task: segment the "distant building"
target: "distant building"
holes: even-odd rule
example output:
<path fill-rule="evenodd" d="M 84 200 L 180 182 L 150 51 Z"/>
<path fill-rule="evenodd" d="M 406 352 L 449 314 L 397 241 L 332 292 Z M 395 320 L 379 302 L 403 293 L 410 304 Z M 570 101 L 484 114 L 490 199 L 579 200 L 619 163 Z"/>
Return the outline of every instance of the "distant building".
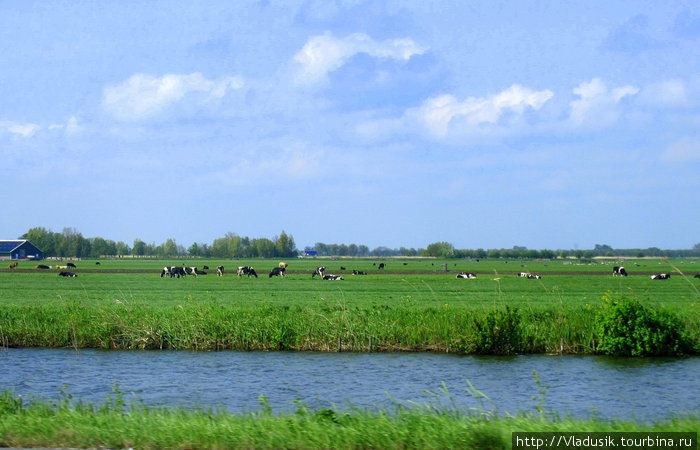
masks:
<path fill-rule="evenodd" d="M 43 259 L 43 252 L 27 240 L 0 240 L 0 259 Z"/>

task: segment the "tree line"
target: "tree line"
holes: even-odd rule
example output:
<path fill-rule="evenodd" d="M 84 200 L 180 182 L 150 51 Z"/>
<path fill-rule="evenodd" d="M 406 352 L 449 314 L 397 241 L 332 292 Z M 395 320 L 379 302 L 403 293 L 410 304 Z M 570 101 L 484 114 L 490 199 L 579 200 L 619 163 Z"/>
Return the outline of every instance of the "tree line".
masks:
<path fill-rule="evenodd" d="M 605 244 L 596 244 L 594 248 L 586 250 L 572 249 L 567 250 L 529 249 L 523 246 L 497 249 L 455 249 L 451 243 L 442 241 L 429 244 L 425 249 L 420 249 L 402 247 L 394 249 L 382 246 L 371 249 L 367 245 L 348 244 L 329 244 L 318 242 L 312 246 L 306 246 L 302 253 L 297 249 L 293 236 L 283 231 L 272 239 L 243 237 L 230 232 L 208 244 L 204 243 L 194 243 L 186 249 L 171 238 L 158 245 L 137 239 L 130 245 L 122 241 L 115 241 L 99 237 L 87 238 L 73 228 L 64 228 L 60 234 L 41 227 L 31 229 L 20 238 L 30 241 L 42 251 L 46 257 L 82 257 L 123 256 L 165 257 L 264 258 L 289 258 L 304 254 L 334 257 L 381 257 L 404 256 L 409 257 L 474 258 L 540 259 L 569 258 L 588 259 L 599 256 L 616 257 L 700 257 L 700 242 L 691 249 L 665 250 L 655 247 L 643 249 L 615 249 Z"/>
<path fill-rule="evenodd" d="M 41 227 L 31 229 L 20 238 L 30 241 L 42 251 L 45 257 L 91 257 L 95 258 L 106 256 L 183 257 L 250 258 L 258 257 L 271 258 L 277 257 L 282 258 L 296 257 L 298 253 L 293 237 L 284 231 L 272 239 L 243 237 L 233 233 L 226 233 L 223 237 L 215 239 L 211 244 L 201 243 L 194 243 L 186 249 L 171 238 L 158 245 L 137 239 L 130 245 L 124 242 L 105 239 L 101 237 L 87 238 L 73 228 L 64 228 L 61 233 L 51 231 Z"/>

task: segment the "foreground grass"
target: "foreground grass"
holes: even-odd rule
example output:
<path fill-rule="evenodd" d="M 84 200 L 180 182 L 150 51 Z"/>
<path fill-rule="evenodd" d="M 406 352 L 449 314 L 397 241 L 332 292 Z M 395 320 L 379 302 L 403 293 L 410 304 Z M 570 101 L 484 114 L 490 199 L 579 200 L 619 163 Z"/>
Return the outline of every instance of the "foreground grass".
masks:
<path fill-rule="evenodd" d="M 648 432 L 700 430 L 700 420 L 697 416 L 677 417 L 652 424 L 634 421 L 586 419 L 578 420 L 524 413 L 517 416 L 500 416 L 481 410 L 468 414 L 417 405 L 411 409 L 398 405 L 391 411 L 357 411 L 342 413 L 332 410 L 308 411 L 303 404 L 298 404 L 296 413 L 274 414 L 269 407 L 250 414 L 229 414 L 224 411 L 196 410 L 177 408 L 151 408 L 141 405 L 125 405 L 119 394 L 100 405 L 66 401 L 56 403 L 43 401 L 27 402 L 6 392 L 0 395 L 0 447 L 45 447 L 172 448 L 510 448 L 512 431 L 606 431 L 641 431 Z"/>

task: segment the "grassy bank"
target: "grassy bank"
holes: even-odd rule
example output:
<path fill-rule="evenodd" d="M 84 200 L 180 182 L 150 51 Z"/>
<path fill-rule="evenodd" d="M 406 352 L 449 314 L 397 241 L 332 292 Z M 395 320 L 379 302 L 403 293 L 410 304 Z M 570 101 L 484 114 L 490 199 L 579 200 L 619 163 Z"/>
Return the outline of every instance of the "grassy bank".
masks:
<path fill-rule="evenodd" d="M 391 411 L 358 411 L 343 413 L 328 409 L 311 412 L 302 404 L 298 404 L 296 413 L 274 414 L 268 406 L 257 412 L 246 414 L 229 414 L 222 411 L 163 408 L 149 408 L 142 405 L 125 405 L 119 393 L 100 405 L 68 401 L 53 402 L 37 401 L 28 402 L 6 392 L 0 394 L 0 447 L 40 447 L 175 448 L 511 448 L 511 432 L 517 431 L 580 432 L 642 431 L 646 432 L 685 431 L 697 432 L 700 428 L 700 419 L 694 416 L 673 418 L 653 424 L 633 421 L 588 419 L 584 420 L 565 419 L 537 413 L 514 416 L 498 416 L 482 410 L 467 414 L 417 405 L 410 409 L 398 405 Z"/>
<path fill-rule="evenodd" d="M 155 350 L 159 349 L 225 350 L 374 351 L 429 351 L 459 353 L 505 353 L 484 347 L 494 340 L 505 339 L 505 345 L 516 345 L 511 352 L 524 353 L 593 353 L 596 346 L 596 309 L 591 307 L 533 307 L 516 310 L 519 322 L 516 329 L 508 329 L 506 325 L 488 322 L 494 311 L 506 311 L 501 308 L 457 308 L 446 304 L 434 307 L 424 307 L 407 305 L 368 307 L 353 307 L 344 303 L 310 306 L 277 306 L 266 304 L 251 306 L 213 304 L 191 300 L 177 305 L 163 306 L 123 302 L 99 305 L 70 302 L 38 306 L 6 306 L 0 309 L 0 347 L 58 347 Z M 697 316 L 685 315 L 681 319 L 682 327 L 693 343 L 700 340 Z"/>

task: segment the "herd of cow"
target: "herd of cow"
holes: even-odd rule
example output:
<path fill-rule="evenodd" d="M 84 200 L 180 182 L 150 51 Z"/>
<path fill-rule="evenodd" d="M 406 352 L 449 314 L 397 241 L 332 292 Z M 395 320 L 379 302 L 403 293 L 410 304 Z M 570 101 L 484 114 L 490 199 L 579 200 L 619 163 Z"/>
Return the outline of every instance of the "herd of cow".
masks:
<path fill-rule="evenodd" d="M 160 275 L 161 277 L 180 278 L 190 275 L 197 277 L 199 275 L 206 275 L 209 267 L 205 265 L 202 271 L 196 267 L 167 266 L 162 269 Z M 312 278 L 318 277 L 324 280 L 345 280 L 342 276 L 331 274 L 326 274 L 327 267 L 322 266 L 316 268 L 312 274 Z M 269 272 L 269 277 L 284 277 L 286 274 L 287 263 L 281 262 Z M 238 266 L 236 273 L 240 278 L 244 275 L 258 277 L 257 273 L 252 266 Z M 626 269 L 622 266 L 614 266 L 612 276 L 628 276 Z M 651 280 L 663 280 L 670 279 L 671 273 L 658 273 L 650 276 Z M 461 272 L 456 275 L 456 278 L 473 279 L 477 278 L 476 274 L 472 272 Z M 540 275 L 524 272 L 520 272 L 517 276 L 532 279 L 542 279 Z M 77 277 L 77 273 L 66 270 L 61 270 L 58 275 L 64 277 Z M 69 262 L 65 265 L 56 265 L 55 269 L 76 269 L 76 264 Z M 216 267 L 216 272 L 218 276 L 223 276 L 224 272 L 224 267 L 220 265 Z M 52 269 L 52 266 L 44 265 L 36 265 L 35 269 Z M 352 275 L 368 275 L 363 271 L 353 270 Z M 18 263 L 14 262 L 7 267 L 11 269 L 17 267 Z M 380 263 L 377 269 L 384 269 L 386 264 Z M 700 273 L 696 273 L 693 278 L 700 278 Z M 340 270 L 347 270 L 344 266 Z"/>

